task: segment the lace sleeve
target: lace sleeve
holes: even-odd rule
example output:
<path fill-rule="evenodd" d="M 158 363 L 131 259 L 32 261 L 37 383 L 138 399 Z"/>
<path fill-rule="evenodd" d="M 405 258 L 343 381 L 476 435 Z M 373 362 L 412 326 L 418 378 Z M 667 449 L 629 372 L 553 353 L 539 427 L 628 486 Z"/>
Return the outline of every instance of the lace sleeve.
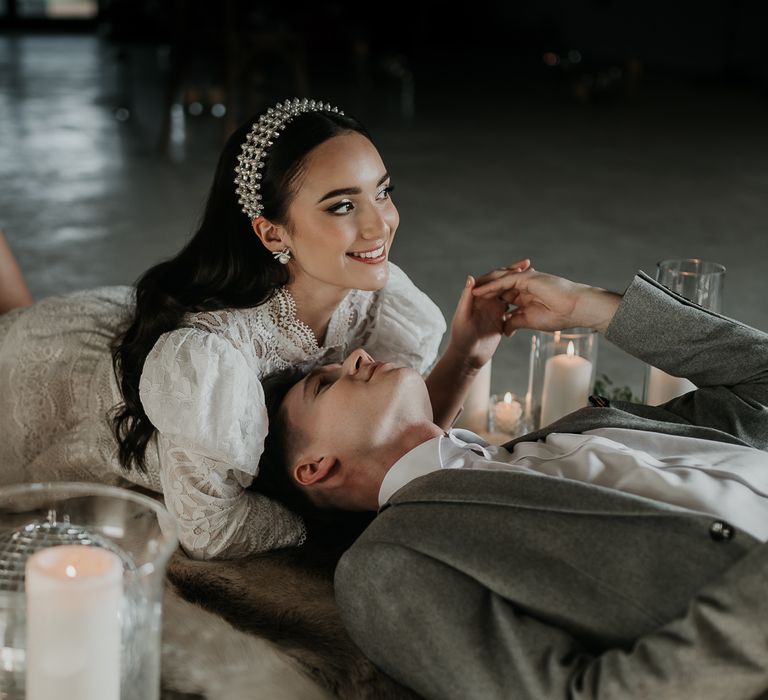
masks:
<path fill-rule="evenodd" d="M 157 431 L 176 444 L 194 453 L 201 454 L 245 473 L 255 475 L 268 427 L 263 391 L 260 380 L 262 370 L 258 358 L 243 344 L 235 341 L 227 334 L 210 332 L 200 327 L 177 329 L 160 337 L 146 359 L 140 381 L 140 394 L 143 407 Z"/>
<path fill-rule="evenodd" d="M 428 373 L 435 361 L 441 340 L 446 328 L 446 322 L 439 308 L 425 293 L 418 289 L 402 270 L 390 262 L 390 278 L 386 287 L 379 292 L 375 305 L 372 331 L 365 348 L 376 358 L 403 363 L 418 370 L 422 374 Z"/>
<path fill-rule="evenodd" d="M 160 475 L 166 506 L 176 522 L 181 545 L 190 557 L 198 559 L 237 558 L 269 550 L 302 545 L 306 537 L 306 530 L 302 519 L 279 503 L 259 493 L 247 490 L 251 477 L 224 464 L 181 448 L 164 436 L 159 436 L 158 443 L 161 461 Z"/>

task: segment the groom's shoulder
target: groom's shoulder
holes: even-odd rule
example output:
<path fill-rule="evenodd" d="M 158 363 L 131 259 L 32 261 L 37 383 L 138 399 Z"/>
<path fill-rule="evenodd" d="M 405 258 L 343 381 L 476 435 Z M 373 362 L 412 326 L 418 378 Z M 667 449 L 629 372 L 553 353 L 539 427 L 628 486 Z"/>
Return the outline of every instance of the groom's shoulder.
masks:
<path fill-rule="evenodd" d="M 637 512 L 664 510 L 671 506 L 618 490 L 582 481 L 539 473 L 527 469 L 507 468 L 476 469 L 441 469 L 415 479 L 399 489 L 381 509 L 375 521 L 402 519 L 405 512 L 424 511 L 426 517 L 435 517 L 438 512 L 456 514 L 457 509 L 462 509 L 462 517 L 474 506 L 516 509 L 529 513 L 555 511 L 577 514 L 584 512 L 623 513 L 629 510 Z"/>
<path fill-rule="evenodd" d="M 552 476 L 523 468 L 493 466 L 488 468 L 441 469 L 414 479 L 397 491 L 383 508 L 418 502 L 431 503 L 438 502 L 459 503 L 496 502 L 506 504 L 510 502 L 536 502 L 547 503 L 560 493 L 570 493 L 572 489 L 605 491 L 591 484 Z"/>
<path fill-rule="evenodd" d="M 389 508 L 407 504 L 426 503 L 464 503 L 499 499 L 504 497 L 507 492 L 512 492 L 520 480 L 529 476 L 538 481 L 545 476 L 504 469 L 440 469 L 415 479 L 399 489 L 381 509 L 380 513 Z"/>

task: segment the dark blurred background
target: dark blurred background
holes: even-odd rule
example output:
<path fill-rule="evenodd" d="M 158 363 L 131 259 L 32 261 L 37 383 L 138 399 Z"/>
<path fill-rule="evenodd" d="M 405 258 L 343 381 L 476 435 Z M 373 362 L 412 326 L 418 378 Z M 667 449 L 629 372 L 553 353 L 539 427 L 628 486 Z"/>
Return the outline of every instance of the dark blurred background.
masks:
<path fill-rule="evenodd" d="M 298 95 L 330 100 L 368 125 L 396 182 L 401 225 L 392 257 L 450 315 L 465 276 L 526 255 L 541 269 L 621 290 L 638 268 L 654 273 L 657 259 L 700 256 L 728 266 L 723 312 L 768 330 L 765 275 L 768 204 L 768 11 L 765 3 L 719 0 L 685 3 L 596 0 L 449 3 L 277 2 L 162 0 L 0 0 L 0 219 L 38 296 L 104 284 L 131 283 L 147 266 L 174 252 L 194 229 L 223 139 L 239 122 L 279 100 Z M 494 389 L 525 390 L 528 336 L 522 333 L 510 341 L 494 362 Z M 599 365 L 615 382 L 639 389 L 643 368 L 604 343 Z"/>

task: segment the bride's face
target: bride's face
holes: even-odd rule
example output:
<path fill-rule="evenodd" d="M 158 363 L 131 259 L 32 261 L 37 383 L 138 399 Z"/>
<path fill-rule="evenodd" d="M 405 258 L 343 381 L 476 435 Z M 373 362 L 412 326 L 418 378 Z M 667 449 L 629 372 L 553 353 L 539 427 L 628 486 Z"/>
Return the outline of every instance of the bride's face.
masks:
<path fill-rule="evenodd" d="M 289 226 L 285 230 L 286 244 L 292 251 L 291 270 L 296 281 L 303 284 L 313 281 L 345 289 L 378 290 L 386 284 L 388 277 L 388 255 L 399 220 L 399 215 L 390 195 L 391 189 L 390 177 L 377 150 L 367 138 L 356 132 L 351 132 L 328 139 L 310 152 L 298 181 L 296 193 L 288 209 Z"/>

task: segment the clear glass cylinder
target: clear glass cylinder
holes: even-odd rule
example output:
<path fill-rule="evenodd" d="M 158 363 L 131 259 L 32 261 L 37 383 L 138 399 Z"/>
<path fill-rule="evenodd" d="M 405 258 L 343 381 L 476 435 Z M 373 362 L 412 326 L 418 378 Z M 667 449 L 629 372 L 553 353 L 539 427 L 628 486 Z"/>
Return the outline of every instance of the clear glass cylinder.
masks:
<path fill-rule="evenodd" d="M 532 337 L 529 370 L 529 380 L 525 400 L 525 411 L 526 423 L 533 430 L 543 427 L 580 408 L 586 406 L 595 381 L 598 342 L 596 332 L 585 327 L 553 332 L 536 331 Z"/>
<path fill-rule="evenodd" d="M 689 259 L 671 259 L 658 262 L 656 276 L 657 281 L 672 291 L 711 311 L 720 313 L 726 268 L 722 264 L 710 262 L 695 258 Z"/>
<path fill-rule="evenodd" d="M 15 700 L 26 699 L 27 647 L 27 601 L 25 591 L 25 566 L 29 557 L 42 549 L 59 545 L 76 545 L 105 548 L 116 555 L 122 564 L 122 596 L 118 604 L 120 632 L 120 700 L 158 700 L 160 687 L 161 629 L 161 612 L 164 578 L 168 561 L 178 544 L 174 522 L 162 504 L 150 498 L 129 490 L 97 484 L 64 483 L 28 484 L 0 488 L 0 645 L 0 697 Z"/>
<path fill-rule="evenodd" d="M 708 310 L 720 313 L 726 268 L 722 264 L 710 262 L 695 258 L 690 259 L 674 259 L 664 260 L 657 263 L 656 280 L 670 290 Z M 647 405 L 658 405 L 696 389 L 695 385 L 686 378 L 672 376 L 652 366 L 646 366 L 643 400 Z"/>

